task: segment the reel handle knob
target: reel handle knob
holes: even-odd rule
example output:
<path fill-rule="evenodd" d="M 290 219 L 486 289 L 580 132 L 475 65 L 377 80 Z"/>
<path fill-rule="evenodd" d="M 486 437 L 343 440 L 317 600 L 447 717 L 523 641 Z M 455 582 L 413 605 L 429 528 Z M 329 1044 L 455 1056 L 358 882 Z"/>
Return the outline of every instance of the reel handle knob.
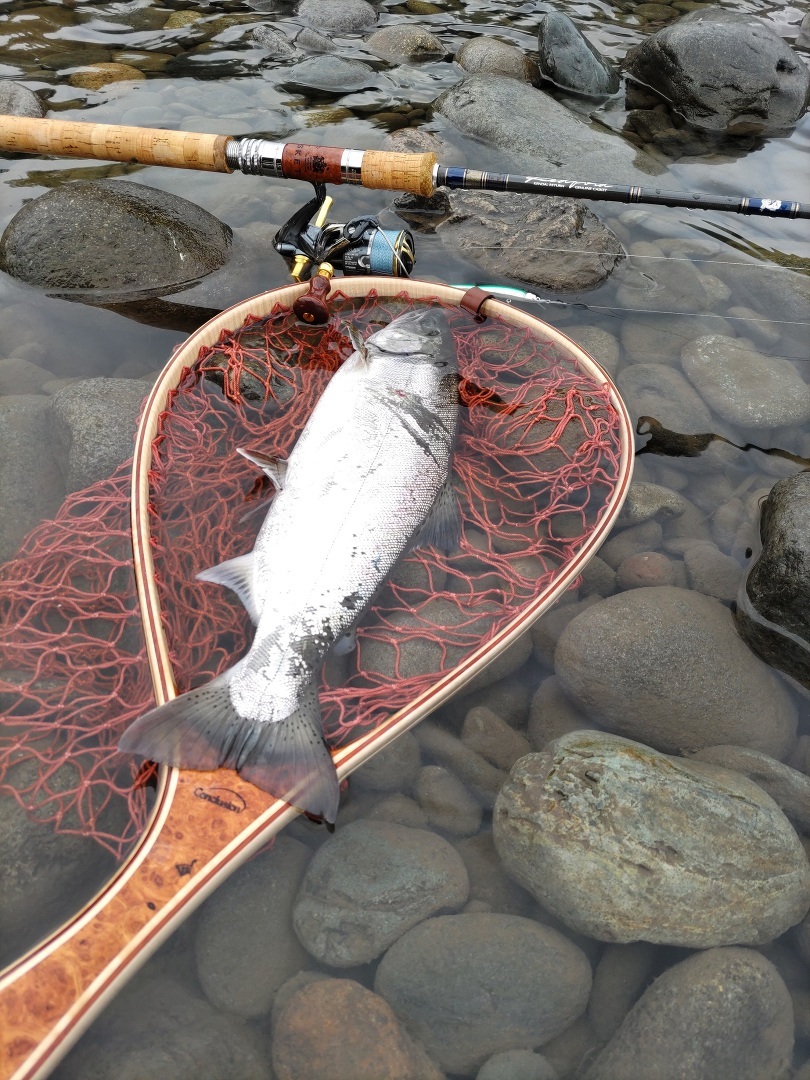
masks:
<path fill-rule="evenodd" d="M 310 281 L 308 292 L 297 299 L 292 306 L 296 317 L 310 325 L 323 325 L 329 321 L 330 315 L 327 299 L 331 289 L 331 279 L 334 274 L 334 270 L 330 263 L 322 263 L 319 267 L 318 272 Z"/>

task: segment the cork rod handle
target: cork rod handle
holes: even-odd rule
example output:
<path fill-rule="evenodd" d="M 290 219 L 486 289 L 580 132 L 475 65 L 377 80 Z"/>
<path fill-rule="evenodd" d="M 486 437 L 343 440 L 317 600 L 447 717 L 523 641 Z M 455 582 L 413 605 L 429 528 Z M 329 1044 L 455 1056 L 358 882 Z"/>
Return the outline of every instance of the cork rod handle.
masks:
<path fill-rule="evenodd" d="M 225 148 L 231 137 L 190 132 L 8 116 L 0 116 L 0 150 L 126 162 L 223 172 L 231 171 L 226 161 Z"/>

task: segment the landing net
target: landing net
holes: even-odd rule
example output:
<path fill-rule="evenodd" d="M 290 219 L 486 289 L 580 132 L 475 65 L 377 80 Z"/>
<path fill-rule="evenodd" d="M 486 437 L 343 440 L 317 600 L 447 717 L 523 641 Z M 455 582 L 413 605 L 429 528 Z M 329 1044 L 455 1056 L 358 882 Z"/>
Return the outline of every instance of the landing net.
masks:
<path fill-rule="evenodd" d="M 464 310 L 447 307 L 462 373 L 460 431 L 454 458 L 454 483 L 462 514 L 461 547 L 450 555 L 423 548 L 406 557 L 362 621 L 353 655 L 327 660 L 320 689 L 325 729 L 332 746 L 350 741 L 405 705 L 499 631 L 567 566 L 598 526 L 623 472 L 621 417 L 611 401 L 610 385 L 584 372 L 572 350 L 538 320 L 530 330 L 490 319 L 480 325 Z M 0 792 L 13 795 L 32 815 L 62 831 L 91 835 L 117 855 L 123 854 L 145 824 L 144 772 L 114 749 L 124 728 L 154 703 L 131 565 L 128 465 L 112 477 L 68 498 L 54 521 L 41 524 L 0 574 L 0 700 L 6 720 L 0 750 Z M 286 307 L 249 320 L 202 351 L 170 394 L 153 447 L 148 514 L 161 614 L 178 693 L 206 682 L 244 655 L 253 634 L 246 613 L 231 592 L 194 579 L 199 571 L 251 549 L 273 489 L 236 450 L 239 446 L 286 458 L 331 375 L 353 349 L 343 329 L 350 322 L 366 336 L 412 306 L 439 302 L 371 294 L 359 299 L 332 294 L 332 321 L 325 327 L 303 326 Z"/>

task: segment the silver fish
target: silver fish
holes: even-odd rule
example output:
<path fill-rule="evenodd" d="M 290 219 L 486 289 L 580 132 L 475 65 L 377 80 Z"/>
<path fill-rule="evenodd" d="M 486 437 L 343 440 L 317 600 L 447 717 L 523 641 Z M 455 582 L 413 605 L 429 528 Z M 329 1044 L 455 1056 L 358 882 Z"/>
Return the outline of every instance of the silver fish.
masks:
<path fill-rule="evenodd" d="M 328 650 L 347 651 L 353 647 L 353 629 L 402 554 L 416 546 L 453 548 L 459 532 L 458 508 L 451 484 L 451 462 L 459 409 L 457 361 L 449 329 L 441 314 L 432 311 L 408 312 L 365 340 L 351 333 L 355 351 L 328 382 L 287 461 L 239 451 L 263 469 L 278 489 L 251 552 L 199 574 L 198 578 L 228 586 L 241 597 L 257 629 L 247 656 L 211 682 L 143 715 L 124 733 L 119 749 L 184 768 L 209 770 L 221 766 L 237 769 L 245 779 L 315 816 L 334 823 L 339 799 L 337 776 L 323 736 L 316 681 Z"/>

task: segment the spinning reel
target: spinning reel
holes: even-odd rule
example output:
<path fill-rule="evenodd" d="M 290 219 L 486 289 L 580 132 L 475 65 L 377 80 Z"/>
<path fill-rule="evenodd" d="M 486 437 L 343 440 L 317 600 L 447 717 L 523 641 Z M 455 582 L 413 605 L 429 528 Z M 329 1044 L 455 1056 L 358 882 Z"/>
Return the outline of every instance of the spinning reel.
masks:
<path fill-rule="evenodd" d="M 326 218 L 334 200 L 326 194 L 325 184 L 316 183 L 314 197 L 291 217 L 279 230 L 274 239 L 274 247 L 290 264 L 291 277 L 296 281 L 310 280 L 310 291 L 293 304 L 296 316 L 309 323 L 324 323 L 330 318 L 325 299 L 336 269 L 347 275 L 381 275 L 408 278 L 414 266 L 415 256 L 413 235 L 407 229 L 389 230 L 381 228 L 377 217 L 366 215 L 356 217 L 345 223 L 327 223 Z"/>

